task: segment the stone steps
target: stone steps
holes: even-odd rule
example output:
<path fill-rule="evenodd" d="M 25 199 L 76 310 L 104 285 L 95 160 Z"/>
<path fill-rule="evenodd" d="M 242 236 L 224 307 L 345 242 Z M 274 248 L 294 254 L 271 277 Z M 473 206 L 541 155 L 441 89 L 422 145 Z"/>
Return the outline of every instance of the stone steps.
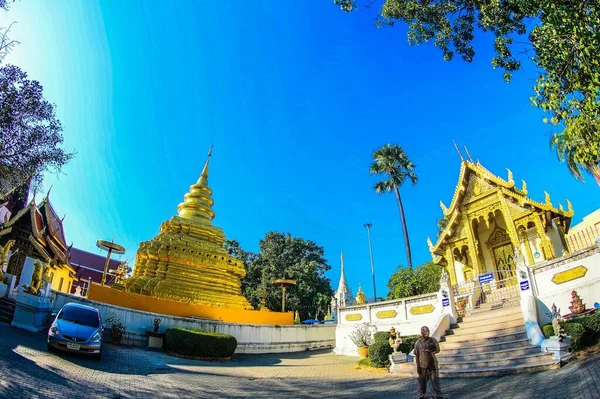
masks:
<path fill-rule="evenodd" d="M 497 369 L 509 366 L 516 366 L 521 365 L 526 366 L 531 365 L 546 364 L 548 360 L 552 360 L 552 354 L 548 353 L 541 353 L 538 348 L 538 353 L 529 354 L 521 356 L 516 356 L 511 352 L 507 352 L 509 357 L 480 359 L 478 360 L 460 361 L 444 360 L 443 362 L 438 358 L 438 364 L 440 371 L 491 368 L 497 368 Z"/>
<path fill-rule="evenodd" d="M 464 317 L 464 322 L 473 322 L 482 320 L 497 319 L 502 318 L 509 315 L 522 314 L 522 312 L 519 306 L 509 306 L 505 307 L 502 307 L 498 309 L 492 310 L 485 308 L 480 308 L 472 311 L 469 315 Z"/>
<path fill-rule="evenodd" d="M 15 310 L 15 301 L 11 299 L 4 298 L 0 298 L 0 322 L 8 324 L 12 322 L 14 316 Z"/>
<path fill-rule="evenodd" d="M 463 345 L 456 343 L 449 347 L 447 347 L 445 343 L 441 343 L 440 346 L 441 352 L 437 355 L 442 355 L 473 354 L 489 352 L 496 352 L 500 350 L 526 347 L 530 345 L 530 340 L 526 336 L 514 340 L 500 341 L 495 343 L 469 346 Z"/>
<path fill-rule="evenodd" d="M 489 351 L 485 351 L 473 353 L 465 353 L 461 350 L 446 350 L 436 355 L 437 358 L 440 363 L 447 363 L 450 361 L 454 361 L 459 362 L 480 360 L 501 358 L 505 358 L 508 356 L 514 356 L 519 357 L 532 354 L 537 354 L 541 353 L 539 347 L 532 345 L 527 346 L 528 340 L 521 345 L 519 342 L 516 346 L 508 348 Z"/>
<path fill-rule="evenodd" d="M 513 374 L 537 372 L 561 368 L 559 362 L 550 358 L 550 360 L 546 360 L 537 364 L 525 364 L 496 367 L 486 367 L 463 369 L 458 369 L 448 370 L 450 369 L 439 370 L 440 377 L 445 378 L 470 378 L 491 377 L 508 375 Z M 416 378 L 418 375 L 416 370 L 416 366 L 414 362 L 394 366 L 394 369 L 389 370 L 395 374 L 402 377 L 409 377 Z"/>
<path fill-rule="evenodd" d="M 467 318 L 457 324 L 452 325 L 451 328 L 464 329 L 478 327 L 484 327 L 489 325 L 512 321 L 517 320 L 524 322 L 523 316 L 521 312 L 516 313 L 512 313 L 502 316 L 501 320 L 488 318 L 484 319 L 474 319 Z"/>
<path fill-rule="evenodd" d="M 481 325 L 476 325 L 466 326 L 460 325 L 456 328 L 451 330 L 449 335 L 454 336 L 452 337 L 467 335 L 477 333 L 492 332 L 497 330 L 510 328 L 513 327 L 520 327 L 524 326 L 524 321 L 521 315 L 521 318 L 515 318 L 512 320 L 506 320 L 494 323 L 490 323 Z"/>
<path fill-rule="evenodd" d="M 523 325 L 518 327 L 512 327 L 505 329 L 501 329 L 496 331 L 463 335 L 457 336 L 452 335 L 445 337 L 445 341 L 439 344 L 445 349 L 448 348 L 476 346 L 520 339 L 527 337 L 525 328 Z"/>

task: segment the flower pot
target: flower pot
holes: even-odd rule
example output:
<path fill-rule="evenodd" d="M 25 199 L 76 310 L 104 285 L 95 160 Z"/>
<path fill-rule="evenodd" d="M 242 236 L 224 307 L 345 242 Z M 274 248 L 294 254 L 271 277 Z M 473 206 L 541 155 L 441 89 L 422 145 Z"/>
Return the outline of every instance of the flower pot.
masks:
<path fill-rule="evenodd" d="M 366 346 L 359 346 L 358 349 L 358 353 L 361 358 L 367 358 L 368 356 L 368 347 Z"/>

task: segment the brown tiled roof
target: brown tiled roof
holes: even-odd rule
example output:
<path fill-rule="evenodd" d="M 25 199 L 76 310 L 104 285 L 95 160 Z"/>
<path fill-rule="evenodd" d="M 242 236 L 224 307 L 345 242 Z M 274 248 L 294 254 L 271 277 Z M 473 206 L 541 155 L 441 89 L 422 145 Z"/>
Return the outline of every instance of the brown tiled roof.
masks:
<path fill-rule="evenodd" d="M 74 267 L 81 266 L 103 272 L 106 260 L 106 256 L 98 255 L 82 250 L 76 248 L 72 248 L 70 252 L 71 255 L 70 262 Z M 116 269 L 120 264 L 122 262 L 116 259 L 111 259 L 109 262 L 109 269 Z"/>
<path fill-rule="evenodd" d="M 47 228 L 46 233 L 51 235 L 56 238 L 63 247 L 67 248 L 66 240 L 62 223 L 61 219 L 58 216 L 52 206 L 49 200 L 46 198 L 43 202 L 39 209 L 41 213 L 44 217 L 45 224 Z"/>

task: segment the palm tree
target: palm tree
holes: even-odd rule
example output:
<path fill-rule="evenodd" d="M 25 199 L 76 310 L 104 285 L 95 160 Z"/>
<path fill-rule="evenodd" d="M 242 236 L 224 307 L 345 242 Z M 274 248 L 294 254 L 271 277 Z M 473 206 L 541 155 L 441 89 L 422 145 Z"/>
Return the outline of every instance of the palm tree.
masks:
<path fill-rule="evenodd" d="M 387 179 L 377 182 L 374 186 L 375 191 L 379 194 L 395 191 L 403 230 L 407 259 L 409 268 L 412 269 L 412 262 L 408 232 L 401 198 L 399 189 L 408 178 L 414 186 L 417 182 L 417 175 L 414 173 L 415 165 L 411 162 L 401 146 L 397 145 L 386 144 L 386 145 L 373 152 L 373 162 L 370 167 L 370 174 L 383 174 Z"/>
<path fill-rule="evenodd" d="M 588 155 L 593 148 L 593 144 L 588 140 L 582 139 L 578 136 L 564 132 L 560 134 L 556 134 L 551 138 L 550 145 L 556 152 L 560 162 L 566 162 L 568 168 L 571 174 L 577 179 L 583 182 L 582 169 L 592 175 L 599 186 L 600 184 L 600 158 L 596 157 L 594 163 L 589 163 L 590 156 Z"/>

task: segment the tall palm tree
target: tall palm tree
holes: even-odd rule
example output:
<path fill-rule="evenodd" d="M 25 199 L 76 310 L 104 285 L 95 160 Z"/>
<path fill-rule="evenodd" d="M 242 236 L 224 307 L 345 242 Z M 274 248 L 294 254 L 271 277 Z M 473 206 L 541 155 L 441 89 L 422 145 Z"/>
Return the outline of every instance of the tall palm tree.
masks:
<path fill-rule="evenodd" d="M 395 191 L 403 230 L 407 259 L 409 268 L 412 269 L 412 262 L 409 239 L 405 216 L 399 189 L 408 179 L 415 185 L 418 179 L 414 172 L 415 166 L 410 160 L 400 145 L 387 144 L 373 152 L 373 162 L 370 167 L 370 174 L 383 174 L 387 179 L 377 182 L 374 186 L 375 191 L 379 194 Z"/>

